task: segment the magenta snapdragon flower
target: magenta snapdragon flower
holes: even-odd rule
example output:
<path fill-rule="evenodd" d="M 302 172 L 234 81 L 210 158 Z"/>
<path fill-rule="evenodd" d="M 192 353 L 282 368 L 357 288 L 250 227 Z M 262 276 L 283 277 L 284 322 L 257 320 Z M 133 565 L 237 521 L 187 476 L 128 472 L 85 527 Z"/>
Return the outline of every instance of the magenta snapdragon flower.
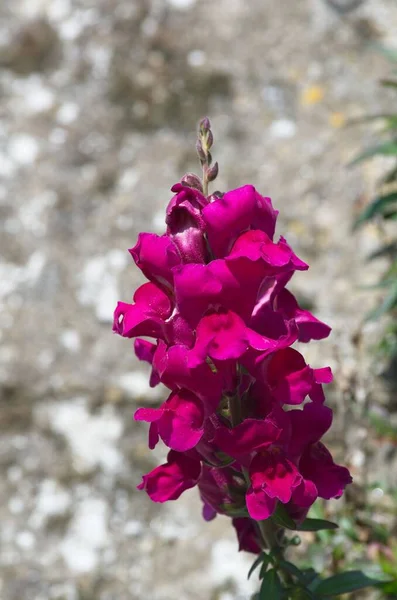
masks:
<path fill-rule="evenodd" d="M 166 232 L 161 236 L 151 233 L 141 233 L 135 246 L 128 252 L 149 281 L 135 292 L 132 303 L 119 302 L 114 315 L 114 331 L 124 337 L 136 338 L 134 348 L 138 358 L 151 364 L 150 384 L 154 386 L 161 382 L 170 389 L 170 395 L 159 408 L 138 408 L 134 419 L 149 423 L 149 448 L 154 448 L 160 439 L 170 449 L 167 462 L 144 476 L 139 486 L 156 502 L 175 500 L 187 489 L 197 486 L 204 505 L 203 514 L 208 521 L 218 513 L 232 516 L 241 548 L 254 552 L 260 552 L 254 521 L 267 519 L 273 515 L 279 502 L 283 504 L 293 519 L 302 521 L 316 498 L 339 498 L 352 479 L 347 469 L 334 463 L 330 453 L 320 440 L 332 424 L 332 410 L 325 405 L 323 385 L 333 381 L 330 367 L 312 368 L 292 345 L 297 341 L 308 342 L 329 336 L 330 328 L 300 306 L 286 286 L 295 272 L 308 269 L 308 265 L 296 255 L 283 237 L 275 241 L 274 236 L 277 215 L 270 198 L 261 196 L 252 185 L 209 196 L 196 176 L 189 176 L 171 188 L 174 193 L 166 210 Z M 209 127 L 202 126 L 201 149 L 209 157 Z M 204 171 L 210 181 L 210 168 Z"/>

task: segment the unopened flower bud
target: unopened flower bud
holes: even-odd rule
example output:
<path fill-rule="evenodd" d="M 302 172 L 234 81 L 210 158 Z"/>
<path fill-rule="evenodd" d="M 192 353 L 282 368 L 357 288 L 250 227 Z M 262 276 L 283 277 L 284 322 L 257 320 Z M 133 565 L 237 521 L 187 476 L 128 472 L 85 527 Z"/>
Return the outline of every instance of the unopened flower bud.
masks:
<path fill-rule="evenodd" d="M 211 125 L 210 121 L 208 117 L 205 117 L 200 121 L 199 126 L 200 133 L 205 133 L 210 130 Z"/>
<path fill-rule="evenodd" d="M 219 170 L 218 162 L 215 162 L 213 166 L 208 169 L 207 174 L 208 181 L 211 182 L 215 180 L 218 174 Z"/>
<path fill-rule="evenodd" d="M 298 546 L 301 544 L 301 538 L 298 536 L 294 536 L 293 538 L 289 540 L 289 545 Z"/>
<path fill-rule="evenodd" d="M 207 149 L 210 149 L 212 146 L 214 141 L 213 134 L 211 130 L 209 130 L 206 136 L 206 145 Z"/>
<path fill-rule="evenodd" d="M 223 197 L 224 195 L 225 194 L 219 191 L 216 191 L 208 197 L 208 199 L 209 203 L 214 202 L 214 201 L 219 199 Z"/>
<path fill-rule="evenodd" d="M 201 163 L 204 164 L 206 161 L 206 155 L 203 149 L 202 143 L 200 139 L 200 137 L 196 142 L 196 150 L 197 152 Z"/>
<path fill-rule="evenodd" d="M 201 192 L 203 191 L 201 179 L 195 174 L 193 173 L 186 173 L 181 180 L 181 183 L 185 186 L 195 189 L 199 190 Z"/>

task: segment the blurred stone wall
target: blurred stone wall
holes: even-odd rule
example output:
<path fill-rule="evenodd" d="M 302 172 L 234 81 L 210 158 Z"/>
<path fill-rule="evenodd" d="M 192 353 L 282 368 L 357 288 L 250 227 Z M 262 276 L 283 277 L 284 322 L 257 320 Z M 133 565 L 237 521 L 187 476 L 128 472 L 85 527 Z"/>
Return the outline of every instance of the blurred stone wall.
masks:
<path fill-rule="evenodd" d="M 131 343 L 111 334 L 112 313 L 117 299 L 129 301 L 140 277 L 127 252 L 140 230 L 161 232 L 170 187 L 188 170 L 197 170 L 193 139 L 199 117 L 210 115 L 215 133 L 214 157 L 220 162 L 220 189 L 252 182 L 281 212 L 279 229 L 312 269 L 298 276 L 293 290 L 335 329 L 331 339 L 303 350 L 313 366 L 331 365 L 343 383 L 366 366 L 366 356 L 359 357 L 353 340 L 374 297 L 359 287 L 374 280 L 377 267 L 363 267 L 365 254 L 379 243 L 375 227 L 352 237 L 351 222 L 370 191 L 381 164 L 348 171 L 345 165 L 372 136 L 370 129 L 342 128 L 348 118 L 382 110 L 378 79 L 389 71 L 389 64 L 376 49 L 381 44 L 396 44 L 397 5 L 389 0 L 367 0 L 361 9 L 343 18 L 319 0 L 217 0 L 14 0 L 0 3 L 0 433 L 1 499 L 0 598 L 4 600 L 243 600 L 255 586 L 245 580 L 251 557 L 239 555 L 226 518 L 204 525 L 195 489 L 174 504 L 155 506 L 135 489 L 141 475 L 164 457 L 164 450 L 148 454 L 145 425 L 133 423 L 132 414 L 138 403 L 152 404 L 162 398 L 163 390 L 149 390 L 145 368 L 134 360 Z"/>

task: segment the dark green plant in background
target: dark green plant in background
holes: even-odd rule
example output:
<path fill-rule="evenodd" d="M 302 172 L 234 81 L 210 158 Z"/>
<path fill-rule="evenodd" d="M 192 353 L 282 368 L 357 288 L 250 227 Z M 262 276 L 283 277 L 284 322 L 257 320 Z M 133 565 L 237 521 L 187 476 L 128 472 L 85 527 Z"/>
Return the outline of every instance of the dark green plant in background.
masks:
<path fill-rule="evenodd" d="M 390 162 L 376 185 L 376 194 L 356 218 L 353 228 L 356 230 L 368 223 L 377 224 L 382 235 L 382 241 L 377 249 L 368 256 L 369 261 L 384 259 L 386 267 L 379 281 L 375 282 L 372 288 L 380 292 L 380 300 L 373 310 L 367 315 L 367 320 L 377 322 L 381 320 L 385 322 L 376 355 L 387 362 L 387 373 L 397 383 L 397 51 L 382 47 L 377 47 L 392 65 L 392 71 L 389 77 L 380 81 L 381 88 L 380 93 L 390 97 L 390 110 L 352 121 L 351 124 L 380 124 L 376 143 L 365 150 L 352 161 L 351 166 L 379 157 L 387 157 Z M 395 523 L 395 516 L 397 512 L 397 491 L 379 483 L 379 488 L 373 484 L 373 492 L 379 492 L 383 498 L 383 504 L 370 499 L 371 486 L 366 489 L 365 498 L 361 506 L 356 506 L 352 497 L 346 505 L 344 516 L 339 519 L 341 538 L 333 532 L 321 532 L 323 543 L 327 543 L 332 550 L 333 561 L 338 569 L 340 563 L 349 568 L 349 553 L 345 553 L 346 547 L 350 547 L 350 554 L 358 556 L 355 551 L 356 545 L 359 553 L 359 543 L 365 541 L 367 553 L 354 562 L 354 566 L 362 566 L 370 562 L 369 574 L 379 577 L 387 577 L 388 581 L 379 586 L 378 600 L 397 598 L 397 547 Z M 368 422 L 377 439 L 381 439 L 393 449 L 397 441 L 397 428 L 387 415 L 373 413 L 368 416 Z"/>
<path fill-rule="evenodd" d="M 355 165 L 378 156 L 390 157 L 394 162 L 377 184 L 377 194 L 360 214 L 355 223 L 355 229 L 369 222 L 377 222 L 384 227 L 390 227 L 389 223 L 394 223 L 395 228 L 391 239 L 386 239 L 385 243 L 369 256 L 369 261 L 385 257 L 388 261 L 388 265 L 381 279 L 373 286 L 383 291 L 382 298 L 378 306 L 367 316 L 368 320 L 377 320 L 384 316 L 388 315 L 388 322 L 380 346 L 381 353 L 389 360 L 392 365 L 397 363 L 397 69 L 395 69 L 390 78 L 381 81 L 381 85 L 395 93 L 395 99 L 392 105 L 395 111 L 370 116 L 355 122 L 365 122 L 376 121 L 381 122 L 383 126 L 379 134 L 379 141 L 355 158 L 351 164 Z M 382 51 L 390 61 L 397 65 L 397 51 L 382 49 Z"/>

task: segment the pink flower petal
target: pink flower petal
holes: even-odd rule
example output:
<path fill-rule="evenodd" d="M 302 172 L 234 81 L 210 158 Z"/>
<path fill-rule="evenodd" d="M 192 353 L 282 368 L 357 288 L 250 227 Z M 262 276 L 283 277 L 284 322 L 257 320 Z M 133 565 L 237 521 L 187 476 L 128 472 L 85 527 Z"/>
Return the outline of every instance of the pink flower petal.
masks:
<path fill-rule="evenodd" d="M 203 317 L 198 325 L 196 335 L 196 343 L 189 356 L 189 366 L 193 367 L 205 361 L 207 357 L 221 361 L 231 359 L 237 359 L 245 353 L 249 346 L 246 327 L 243 320 L 237 315 L 230 311 L 224 311 Z"/>
<path fill-rule="evenodd" d="M 134 297 L 135 304 L 131 304 L 119 302 L 114 313 L 114 318 L 113 331 L 125 337 L 145 336 L 162 338 L 164 334 L 164 321 L 168 318 L 171 313 L 171 303 L 166 293 L 154 283 L 146 283 L 136 290 Z"/>
<path fill-rule="evenodd" d="M 158 424 L 159 435 L 168 447 L 179 452 L 183 452 L 195 447 L 203 435 L 204 429 L 204 410 L 202 402 L 192 393 L 187 390 L 181 390 L 172 393 L 168 400 L 163 404 L 164 413 Z"/>
<path fill-rule="evenodd" d="M 222 257 L 226 255 L 239 234 L 252 227 L 263 230 L 271 239 L 274 234 L 275 224 L 278 212 L 273 209 L 270 198 L 263 198 L 258 194 L 253 186 L 248 185 L 226 193 L 222 197 L 206 206 L 203 211 L 203 217 L 207 226 L 207 234 L 211 248 L 216 257 Z"/>
<path fill-rule="evenodd" d="M 230 253 L 226 259 L 227 262 L 243 258 L 248 259 L 249 261 L 262 263 L 264 268 L 264 275 L 278 274 L 281 271 L 300 270 L 304 270 L 308 269 L 308 265 L 299 259 L 293 252 L 282 236 L 278 243 L 273 243 L 270 239 L 264 232 L 257 230 L 251 230 L 241 235 L 236 241 Z"/>
<path fill-rule="evenodd" d="M 206 265 L 190 264 L 174 269 L 175 292 L 177 304 L 179 311 L 192 327 L 196 327 L 198 322 L 207 311 L 221 308 L 235 312 L 242 318 L 246 320 L 250 319 L 252 312 L 257 301 L 258 293 L 267 271 L 262 266 L 244 259 L 240 259 L 229 263 L 224 260 L 215 260 Z M 243 288 L 244 294 L 240 293 Z"/>
<path fill-rule="evenodd" d="M 291 500 L 293 489 L 300 484 L 302 477 L 293 463 L 287 458 L 283 452 L 276 448 L 273 448 L 266 451 L 259 452 L 253 459 L 250 466 L 250 475 L 252 486 L 256 493 L 261 491 L 272 498 L 276 498 L 285 504 Z"/>
<path fill-rule="evenodd" d="M 197 190 L 182 186 L 179 192 L 170 202 L 167 208 L 167 214 L 166 218 L 167 228 L 167 234 L 178 248 L 183 263 L 204 263 L 208 257 L 208 252 L 204 235 L 205 224 L 201 214 L 201 209 L 207 202 L 203 195 Z"/>
<path fill-rule="evenodd" d="M 199 479 L 201 471 L 201 465 L 199 461 L 190 458 L 183 454 L 174 451 L 170 451 L 167 458 L 167 463 L 157 467 L 149 473 L 143 476 L 141 484 L 137 486 L 138 489 L 146 491 L 153 502 L 164 502 L 178 499 L 184 491 L 195 486 Z"/>
<path fill-rule="evenodd" d="M 143 421 L 151 423 L 158 421 L 163 417 L 164 411 L 163 405 L 162 407 L 157 409 L 151 408 L 139 408 L 135 413 L 133 418 L 137 421 Z"/>
<path fill-rule="evenodd" d="M 227 382 L 223 370 L 217 369 L 215 373 L 205 361 L 192 368 L 188 363 L 190 353 L 190 349 L 182 345 L 177 345 L 167 348 L 166 344 L 160 341 L 153 360 L 153 367 L 162 383 L 171 389 L 177 387 L 189 389 L 205 403 L 205 410 L 207 415 L 213 413 L 216 409 L 222 396 L 223 391 Z"/>
<path fill-rule="evenodd" d="M 277 295 L 276 303 L 277 309 L 285 315 L 286 318 L 294 318 L 298 326 L 299 332 L 299 341 L 304 342 L 308 342 L 311 340 L 319 340 L 328 337 L 331 331 L 330 327 L 313 316 L 312 313 L 307 310 L 301 309 L 292 293 L 285 289 Z"/>
<path fill-rule="evenodd" d="M 299 457 L 308 446 L 319 441 L 324 434 L 328 431 L 331 426 L 333 417 L 331 409 L 323 404 L 311 403 L 307 403 L 302 410 L 293 410 L 288 412 L 292 428 L 292 437 L 289 450 L 290 455 L 294 457 Z"/>
<path fill-rule="evenodd" d="M 254 520 L 247 518 L 234 518 L 232 522 L 237 534 L 239 545 L 239 551 L 245 551 L 257 554 L 261 553 L 261 548 L 259 539 L 259 532 L 255 526 Z"/>
<path fill-rule="evenodd" d="M 202 437 L 204 430 L 204 410 L 202 402 L 192 393 L 187 390 L 180 390 L 171 394 L 167 400 L 159 409 L 145 408 L 139 408 L 134 415 L 135 420 L 144 421 L 157 424 L 157 430 L 154 434 L 154 428 L 151 429 L 150 435 L 159 435 L 166 445 L 170 448 L 179 452 L 183 452 L 195 447 Z"/>
<path fill-rule="evenodd" d="M 188 264 L 174 269 L 175 295 L 178 308 L 181 314 L 193 328 L 194 328 L 206 311 L 211 307 L 212 303 L 217 301 L 222 290 L 222 284 L 218 277 L 213 274 L 210 269 L 204 265 L 194 264 Z"/>
<path fill-rule="evenodd" d="M 156 345 L 146 340 L 137 338 L 134 342 L 134 347 L 135 353 L 138 359 L 147 362 L 151 365 L 153 361 L 153 357 L 157 347 Z"/>
<path fill-rule="evenodd" d="M 181 258 L 177 248 L 170 238 L 165 235 L 161 236 L 151 233 L 139 233 L 137 244 L 132 248 L 129 251 L 136 264 L 147 278 L 151 281 L 159 283 L 164 286 L 171 286 L 173 279 L 172 272 L 172 268 L 181 263 Z"/>
<path fill-rule="evenodd" d="M 314 369 L 314 376 L 316 383 L 321 384 L 328 384 L 332 382 L 333 380 L 333 376 L 332 371 L 330 367 L 325 367 L 318 369 Z"/>
<path fill-rule="evenodd" d="M 155 421 L 150 424 L 149 431 L 148 441 L 149 449 L 154 449 L 159 441 L 159 436 L 157 422 Z"/>
<path fill-rule="evenodd" d="M 252 519 L 257 520 L 264 520 L 269 518 L 274 512 L 276 508 L 277 502 L 276 498 L 271 498 L 265 493 L 260 491 L 258 494 L 251 486 L 248 491 L 246 497 L 246 503 L 249 514 Z"/>
<path fill-rule="evenodd" d="M 272 357 L 268 365 L 267 370 L 268 383 L 270 387 L 273 397 L 281 403 L 294 405 L 301 404 L 312 389 L 314 382 L 313 370 L 306 364 L 302 355 L 297 351 L 291 348 L 285 348 L 275 353 Z"/>
<path fill-rule="evenodd" d="M 335 464 L 330 453 L 322 443 L 319 442 L 310 446 L 303 454 L 299 464 L 300 470 L 304 478 L 312 481 L 315 485 L 318 491 L 318 495 L 322 498 L 328 499 L 333 498 L 339 498 L 343 493 L 346 486 L 352 482 L 351 476 L 347 468 Z"/>
<path fill-rule="evenodd" d="M 237 458 L 242 455 L 251 453 L 257 449 L 266 447 L 277 441 L 280 435 L 280 430 L 272 419 L 261 420 L 247 418 L 241 424 L 231 429 L 224 426 L 217 429 L 215 438 L 215 442 L 221 450 L 230 456 Z"/>
<path fill-rule="evenodd" d="M 296 505 L 303 508 L 309 508 L 314 503 L 318 496 L 317 488 L 312 481 L 306 480 L 303 479 L 300 485 L 294 488 L 292 496 L 291 502 Z"/>

